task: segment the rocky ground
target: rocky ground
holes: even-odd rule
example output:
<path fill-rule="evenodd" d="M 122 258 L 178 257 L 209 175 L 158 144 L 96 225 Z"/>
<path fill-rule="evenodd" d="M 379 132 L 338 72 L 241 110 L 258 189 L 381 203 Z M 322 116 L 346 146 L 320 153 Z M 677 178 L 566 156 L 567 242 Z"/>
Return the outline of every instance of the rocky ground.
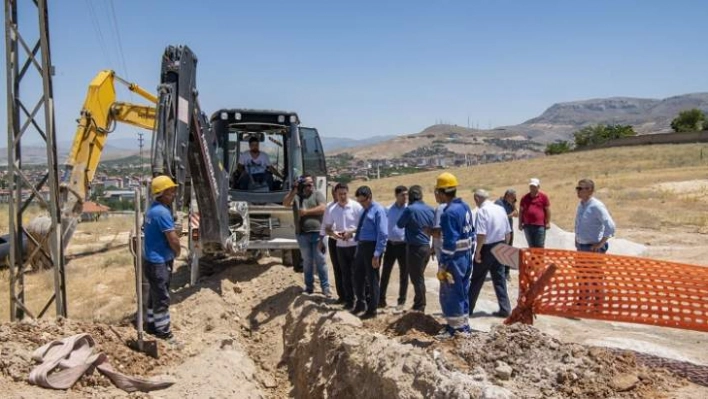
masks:
<path fill-rule="evenodd" d="M 563 397 L 638 398 L 706 397 L 708 391 L 666 371 L 643 366 L 630 351 L 616 351 L 580 344 L 586 340 L 582 332 L 598 339 L 612 335 L 630 337 L 634 330 L 609 323 L 541 317 L 537 326 L 501 326 L 501 321 L 482 313 L 471 320 L 476 332 L 469 338 L 439 343 L 430 337 L 440 329 L 435 281 L 428 280 L 428 314 L 384 310 L 379 318 L 363 322 L 317 294 L 302 295 L 302 276 L 281 265 L 279 258 L 265 258 L 254 264 L 238 259 L 205 260 L 202 264 L 206 273 L 197 285 L 189 286 L 189 269 L 183 264 L 174 272 L 172 300 L 173 329 L 182 346 L 176 347 L 159 342 L 159 360 L 131 350 L 125 343 L 136 338 L 129 319 L 113 325 L 66 320 L 0 324 L 0 389 L 6 397 L 127 397 L 184 398 L 210 397 L 269 398 L 379 397 L 424 398 L 559 398 Z M 34 387 L 25 382 L 32 366 L 31 352 L 46 342 L 81 332 L 89 332 L 115 368 L 128 374 L 176 381 L 175 385 L 163 391 L 127 394 L 112 386 L 109 380 L 97 373 L 84 377 L 67 393 Z M 702 360 L 702 355 L 690 356 L 704 341 L 703 334 L 644 327 L 643 335 L 660 334 L 677 342 L 676 350 L 688 358 Z M 492 287 L 486 287 L 480 300 L 480 310 L 494 310 Z"/>

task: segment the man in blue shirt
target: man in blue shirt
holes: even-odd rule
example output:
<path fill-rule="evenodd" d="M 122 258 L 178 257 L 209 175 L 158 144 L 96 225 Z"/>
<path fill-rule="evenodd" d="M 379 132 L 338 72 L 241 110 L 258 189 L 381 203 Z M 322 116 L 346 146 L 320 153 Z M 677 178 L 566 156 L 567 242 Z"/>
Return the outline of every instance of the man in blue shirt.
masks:
<path fill-rule="evenodd" d="M 455 176 L 446 172 L 437 177 L 436 187 L 441 203 L 447 204 L 442 214 L 440 224 L 443 239 L 443 243 L 439 259 L 439 268 L 437 276 L 440 281 L 440 300 L 442 311 L 447 323 L 443 330 L 435 337 L 439 339 L 447 339 L 459 334 L 467 335 L 470 331 L 468 315 L 469 309 L 469 298 L 468 294 L 472 270 L 471 261 L 471 256 L 474 245 L 474 236 L 475 232 L 472 213 L 468 205 L 456 196 L 458 182 Z"/>
<path fill-rule="evenodd" d="M 599 200 L 593 197 L 594 191 L 594 182 L 589 179 L 583 179 L 578 182 L 576 189 L 577 195 L 580 200 L 576 213 L 575 224 L 575 241 L 577 250 L 587 252 L 596 252 L 605 253 L 609 247 L 608 241 L 615 233 L 615 224 L 605 205 Z"/>
<path fill-rule="evenodd" d="M 397 227 L 396 223 L 407 206 L 408 200 L 408 188 L 402 185 L 395 188 L 396 201 L 387 208 L 388 230 L 388 239 L 383 259 L 383 263 L 381 280 L 379 308 L 384 308 L 387 306 L 386 301 L 386 294 L 390 276 L 394 263 L 398 260 L 399 270 L 399 293 L 397 302 L 398 306 L 403 306 L 406 300 L 408 283 L 408 273 L 406 259 L 406 246 L 404 229 Z"/>
<path fill-rule="evenodd" d="M 371 189 L 367 186 L 361 186 L 356 190 L 355 197 L 364 209 L 358 224 L 356 232 L 357 248 L 356 250 L 354 280 L 357 302 L 352 312 L 356 314 L 366 311 L 360 318 L 365 319 L 376 317 L 376 313 L 380 294 L 379 277 L 379 272 L 381 257 L 384 251 L 388 235 L 388 223 L 385 209 L 378 203 L 373 201 Z M 366 290 L 367 284 L 371 291 L 370 295 L 366 297 Z M 363 303 L 366 298 L 366 304 Z"/>
<path fill-rule="evenodd" d="M 175 230 L 175 226 L 170 207 L 174 199 L 177 185 L 167 176 L 156 176 L 151 183 L 151 190 L 154 200 L 145 215 L 144 226 L 144 274 L 150 285 L 147 301 L 147 332 L 161 339 L 171 340 L 173 336 L 170 326 L 170 317 L 169 308 L 170 302 L 169 289 L 174 260 L 180 253 L 181 248 L 178 234 Z"/>
<path fill-rule="evenodd" d="M 397 227 L 405 229 L 406 254 L 406 258 L 408 265 L 408 273 L 414 289 L 414 297 L 413 310 L 417 311 L 424 312 L 426 304 L 424 272 L 430 257 L 430 237 L 425 231 L 432 229 L 434 222 L 434 212 L 432 208 L 423 202 L 423 194 L 421 186 L 415 185 L 410 188 L 409 195 L 410 203 L 397 222 Z"/>

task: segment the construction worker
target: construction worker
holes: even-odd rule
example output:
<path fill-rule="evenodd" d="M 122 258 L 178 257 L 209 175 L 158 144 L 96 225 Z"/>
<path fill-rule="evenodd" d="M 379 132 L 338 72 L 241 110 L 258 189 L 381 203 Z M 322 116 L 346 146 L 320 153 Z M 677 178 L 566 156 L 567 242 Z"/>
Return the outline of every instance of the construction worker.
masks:
<path fill-rule="evenodd" d="M 409 191 L 410 205 L 405 208 L 397 223 L 397 227 L 405 229 L 406 255 L 406 260 L 408 268 L 408 274 L 405 278 L 410 277 L 414 290 L 414 296 L 413 311 L 425 312 L 426 294 L 424 272 L 430 258 L 430 235 L 425 231 L 432 229 L 434 222 L 434 212 L 432 208 L 423 202 L 423 191 L 420 185 L 413 185 Z M 404 301 L 398 304 L 403 305 Z"/>
<path fill-rule="evenodd" d="M 469 206 L 461 199 L 456 197 L 458 182 L 457 178 L 451 173 L 445 172 L 438 176 L 435 188 L 440 202 L 447 204 L 441 216 L 440 225 L 442 236 L 442 248 L 439 257 L 439 267 L 437 276 L 440 281 L 440 301 L 443 315 L 448 323 L 435 338 L 442 339 L 447 339 L 459 334 L 467 335 L 470 330 L 468 317 L 469 307 L 469 299 L 468 294 L 472 270 L 471 255 L 474 249 L 475 234 L 473 216 Z"/>
<path fill-rule="evenodd" d="M 165 340 L 172 340 L 173 336 L 170 326 L 170 315 L 169 310 L 170 300 L 169 289 L 174 260 L 180 253 L 179 234 L 176 230 L 170 207 L 175 197 L 177 184 L 168 176 L 153 177 L 151 184 L 151 192 L 154 200 L 145 214 L 144 227 L 144 274 L 150 286 L 147 301 L 147 332 Z"/>

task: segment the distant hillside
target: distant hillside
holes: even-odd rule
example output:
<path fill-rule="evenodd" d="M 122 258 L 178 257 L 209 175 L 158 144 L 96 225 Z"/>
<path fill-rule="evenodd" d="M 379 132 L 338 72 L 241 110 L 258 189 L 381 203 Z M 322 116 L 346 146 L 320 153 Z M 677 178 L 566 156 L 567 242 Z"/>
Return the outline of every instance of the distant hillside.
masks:
<path fill-rule="evenodd" d="M 657 133 L 670 131 L 671 120 L 677 116 L 680 111 L 696 108 L 708 113 L 708 93 L 693 93 L 661 99 L 646 99 L 640 98 L 618 97 L 559 103 L 553 105 L 540 115 L 519 125 L 506 127 L 507 129 L 519 132 L 541 142 L 549 142 L 559 139 L 571 139 L 572 133 L 586 126 L 598 124 L 615 124 L 632 125 L 639 134 Z"/>
<path fill-rule="evenodd" d="M 323 147 L 326 153 L 327 152 L 348 148 L 370 145 L 374 144 L 394 138 L 396 136 L 390 135 L 386 136 L 377 136 L 361 139 L 356 139 L 337 137 L 321 137 Z"/>
<path fill-rule="evenodd" d="M 38 145 L 23 145 L 22 150 L 22 162 L 25 164 L 46 164 L 47 160 L 46 153 L 46 147 Z M 106 145 L 102 154 L 101 160 L 110 160 L 123 158 L 136 153 L 136 149 L 128 149 L 115 147 L 110 145 Z M 58 163 L 62 164 L 66 162 L 71 146 L 64 143 L 59 143 L 57 150 Z M 7 165 L 7 148 L 3 146 L 0 150 L 0 165 Z M 146 154 L 149 154 L 149 150 Z"/>
<path fill-rule="evenodd" d="M 413 161 L 418 161 L 424 158 L 455 157 L 454 155 L 478 157 L 488 154 L 515 154 L 519 157 L 531 156 L 541 154 L 543 147 L 538 143 L 530 140 L 520 134 L 502 129 L 488 130 L 472 129 L 454 125 L 438 124 L 429 127 L 418 133 L 398 136 L 386 141 L 370 145 L 344 149 L 328 152 L 327 155 L 335 155 L 344 153 L 351 154 L 354 158 L 363 159 L 383 159 L 408 158 Z"/>
<path fill-rule="evenodd" d="M 397 136 L 390 140 L 370 145 L 347 148 L 346 152 L 351 154 L 356 158 L 367 159 L 395 158 L 408 154 L 415 149 L 442 143 L 447 151 L 460 154 L 502 153 L 514 147 L 527 148 L 532 154 L 536 148 L 540 154 L 546 143 L 561 139 L 570 140 L 574 132 L 586 126 L 600 124 L 615 124 L 632 125 L 639 134 L 669 132 L 671 120 L 684 110 L 698 108 L 708 113 L 708 93 L 693 93 L 661 99 L 650 99 L 623 97 L 617 97 L 560 103 L 554 104 L 539 116 L 517 125 L 500 127 L 489 130 L 480 130 L 451 125 L 433 125 L 418 133 Z M 345 152 L 340 150 L 333 154 Z"/>

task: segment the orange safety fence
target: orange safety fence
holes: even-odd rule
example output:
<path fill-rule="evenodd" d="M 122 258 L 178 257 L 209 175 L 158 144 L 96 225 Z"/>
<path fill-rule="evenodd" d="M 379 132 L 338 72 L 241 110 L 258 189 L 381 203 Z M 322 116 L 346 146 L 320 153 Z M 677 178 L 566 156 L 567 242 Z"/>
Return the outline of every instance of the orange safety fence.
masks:
<path fill-rule="evenodd" d="M 531 324 L 534 315 L 539 314 L 657 325 L 708 332 L 708 267 L 635 257 L 561 250 L 532 248 L 519 250 L 519 296 L 518 305 L 506 322 L 511 323 L 519 321 Z"/>

